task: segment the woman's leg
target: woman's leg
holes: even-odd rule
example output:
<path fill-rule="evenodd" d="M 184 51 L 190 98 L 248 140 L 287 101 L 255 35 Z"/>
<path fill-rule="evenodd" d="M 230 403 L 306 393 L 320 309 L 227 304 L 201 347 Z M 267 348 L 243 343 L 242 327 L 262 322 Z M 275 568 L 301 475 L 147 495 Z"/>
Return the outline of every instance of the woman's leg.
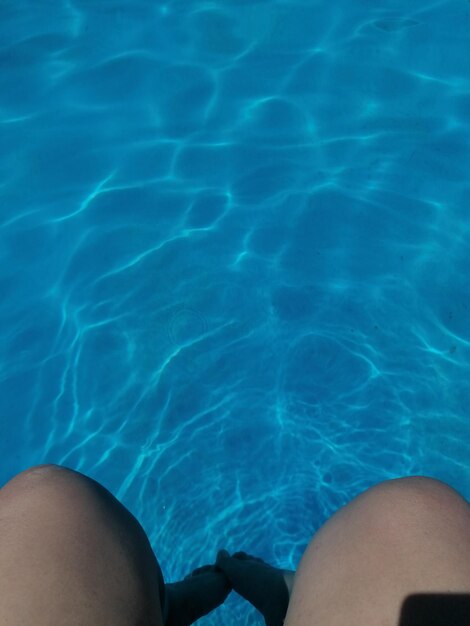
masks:
<path fill-rule="evenodd" d="M 0 625 L 21 626 L 33 623 L 37 626 L 161 626 L 187 626 L 220 605 L 232 589 L 224 574 L 214 566 L 205 566 L 196 570 L 183 581 L 165 585 L 160 568 L 144 531 L 134 516 L 103 486 L 78 472 L 57 466 L 49 465 L 32 468 L 16 476 L 0 490 Z"/>
<path fill-rule="evenodd" d="M 315 535 L 303 556 L 296 574 L 284 626 L 342 626 L 346 624 L 366 626 L 393 626 L 425 623 L 404 615 L 399 620 L 406 598 L 420 593 L 470 594 L 470 506 L 454 489 L 439 481 L 424 477 L 409 477 L 384 482 L 366 491 L 336 513 Z M 455 596 L 454 606 L 458 607 L 462 597 Z M 465 623 L 450 619 L 449 624 Z M 470 606 L 467 595 L 466 610 Z"/>
<path fill-rule="evenodd" d="M 77 472 L 60 467 L 48 465 L 35 467 L 17 475 L 0 490 L 0 623 L 14 626 L 34 623 L 38 626 L 55 626 L 66 624 L 70 626 L 162 626 L 163 578 L 145 532 L 133 515 L 97 482 Z"/>

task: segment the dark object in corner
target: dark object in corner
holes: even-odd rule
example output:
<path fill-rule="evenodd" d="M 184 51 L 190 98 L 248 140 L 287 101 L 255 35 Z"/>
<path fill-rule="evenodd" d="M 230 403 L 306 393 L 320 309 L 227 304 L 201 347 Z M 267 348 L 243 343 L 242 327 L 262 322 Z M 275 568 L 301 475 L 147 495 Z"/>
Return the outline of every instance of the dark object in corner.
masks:
<path fill-rule="evenodd" d="M 414 594 L 407 597 L 402 606 L 400 618 L 399 626 L 470 626 L 470 594 L 444 594 L 430 593 L 428 594 Z"/>

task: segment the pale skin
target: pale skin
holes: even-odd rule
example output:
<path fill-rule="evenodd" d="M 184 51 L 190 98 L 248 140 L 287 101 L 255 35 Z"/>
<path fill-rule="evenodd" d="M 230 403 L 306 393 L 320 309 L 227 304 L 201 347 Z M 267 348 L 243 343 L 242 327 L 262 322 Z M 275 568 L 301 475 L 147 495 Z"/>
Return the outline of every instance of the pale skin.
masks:
<path fill-rule="evenodd" d="M 144 531 L 138 522 L 104 487 L 79 473 L 55 466 L 39 466 L 18 474 L 0 490 L 0 623 L 4 626 L 90 626 L 163 626 L 157 562 Z M 413 594 L 424 593 L 470 594 L 470 508 L 468 502 L 447 484 L 427 477 L 414 476 L 380 483 L 359 495 L 339 510 L 316 532 L 295 571 L 280 570 L 290 595 L 284 626 L 339 626 L 360 624 L 364 626 L 398 626 L 404 601 Z M 210 565 L 204 573 L 208 581 L 214 579 L 220 587 L 220 602 L 231 590 Z"/>

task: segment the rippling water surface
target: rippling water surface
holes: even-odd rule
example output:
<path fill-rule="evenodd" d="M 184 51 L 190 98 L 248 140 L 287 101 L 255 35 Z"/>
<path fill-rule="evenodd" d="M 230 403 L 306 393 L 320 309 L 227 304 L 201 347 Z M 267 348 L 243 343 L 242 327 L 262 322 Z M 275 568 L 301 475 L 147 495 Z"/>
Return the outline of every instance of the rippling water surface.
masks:
<path fill-rule="evenodd" d="M 252 1 L 2 1 L 0 9 L 0 323 L 0 482 L 30 465 L 43 462 L 63 463 L 98 479 L 117 495 L 142 521 L 169 581 L 214 558 L 218 547 L 250 551 L 284 567 L 296 567 L 312 534 L 337 508 L 374 483 L 407 474 L 427 474 L 448 482 L 469 498 L 470 227 L 469 222 L 470 3 L 463 1 L 328 2 L 284 0 Z M 226 605 L 200 623 L 208 626 L 262 623 L 249 607 L 231 596 Z"/>

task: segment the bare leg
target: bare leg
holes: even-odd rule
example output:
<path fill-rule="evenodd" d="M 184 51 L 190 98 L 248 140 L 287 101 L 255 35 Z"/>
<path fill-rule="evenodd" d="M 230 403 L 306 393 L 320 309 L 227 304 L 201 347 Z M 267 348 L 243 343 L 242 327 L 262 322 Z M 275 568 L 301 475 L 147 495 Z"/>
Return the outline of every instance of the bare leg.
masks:
<path fill-rule="evenodd" d="M 296 572 L 293 589 L 284 626 L 342 626 L 346 624 L 366 626 L 396 626 L 407 623 L 420 624 L 425 622 L 400 619 L 405 601 L 416 594 L 425 593 L 470 594 L 470 505 L 454 490 L 443 482 L 424 477 L 409 477 L 381 483 L 362 494 L 336 513 L 316 534 L 309 545 Z M 467 621 L 431 622 L 453 624 L 470 623 L 467 613 Z"/>
<path fill-rule="evenodd" d="M 40 626 L 87 626 L 91 624 L 95 626 L 162 626 L 160 599 L 161 572 L 144 531 L 136 519 L 101 485 L 77 472 L 56 466 L 37 466 L 16 476 L 0 490 L 0 624 L 11 626 L 33 624 Z"/>

